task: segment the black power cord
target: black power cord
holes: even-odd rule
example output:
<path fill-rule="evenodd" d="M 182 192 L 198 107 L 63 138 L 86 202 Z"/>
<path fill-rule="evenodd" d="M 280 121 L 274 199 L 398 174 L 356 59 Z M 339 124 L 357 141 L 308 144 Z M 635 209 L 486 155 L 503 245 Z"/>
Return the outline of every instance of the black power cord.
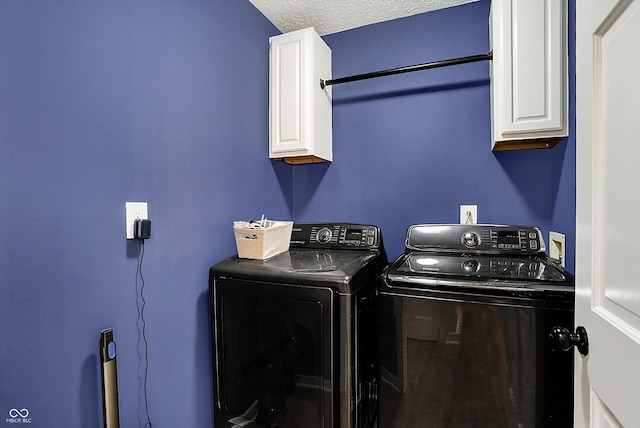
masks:
<path fill-rule="evenodd" d="M 140 311 L 140 316 L 142 324 L 142 336 L 145 346 L 145 370 L 143 384 L 145 406 L 147 421 L 143 428 L 147 427 L 152 428 L 152 425 L 150 420 L 147 393 L 147 382 L 149 366 L 148 349 L 148 342 L 146 336 L 146 321 L 144 317 L 144 310 L 146 305 L 146 301 L 144 297 L 144 291 L 145 283 L 142 271 L 142 267 L 144 256 L 144 245 L 145 239 L 150 237 L 150 221 L 146 220 L 148 223 L 148 230 L 142 234 L 147 237 L 143 239 L 140 235 L 135 238 L 139 238 L 141 243 L 140 254 L 137 269 L 136 281 L 139 275 L 141 281 L 140 296 L 142 303 Z"/>

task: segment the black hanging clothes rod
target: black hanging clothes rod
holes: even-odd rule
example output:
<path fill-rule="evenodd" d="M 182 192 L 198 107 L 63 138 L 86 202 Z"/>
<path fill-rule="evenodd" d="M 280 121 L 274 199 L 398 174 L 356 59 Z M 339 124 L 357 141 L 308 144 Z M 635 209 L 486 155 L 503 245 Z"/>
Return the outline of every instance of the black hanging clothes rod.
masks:
<path fill-rule="evenodd" d="M 323 90 L 327 86 L 374 78 L 398 74 L 448 66 L 475 62 L 488 60 L 492 60 L 493 56 L 492 52 L 487 52 L 489 53 L 477 55 L 451 59 L 422 64 L 415 65 L 380 71 L 367 73 L 334 79 L 324 80 L 320 78 L 320 85 Z"/>

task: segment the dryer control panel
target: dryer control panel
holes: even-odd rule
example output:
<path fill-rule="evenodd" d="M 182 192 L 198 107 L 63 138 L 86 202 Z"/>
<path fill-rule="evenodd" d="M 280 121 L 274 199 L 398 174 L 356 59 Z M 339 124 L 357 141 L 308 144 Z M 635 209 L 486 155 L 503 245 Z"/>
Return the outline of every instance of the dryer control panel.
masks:
<path fill-rule="evenodd" d="M 301 223 L 294 223 L 292 230 L 290 245 L 292 247 L 318 248 L 337 249 L 377 249 L 381 247 L 381 237 L 380 230 L 377 226 L 345 223 L 315 223 L 311 224 Z"/>
<path fill-rule="evenodd" d="M 408 230 L 405 245 L 408 250 L 445 252 L 528 255 L 539 254 L 546 252 L 545 244 L 540 230 L 536 227 L 523 226 L 446 224 L 421 224 L 412 226 Z"/>

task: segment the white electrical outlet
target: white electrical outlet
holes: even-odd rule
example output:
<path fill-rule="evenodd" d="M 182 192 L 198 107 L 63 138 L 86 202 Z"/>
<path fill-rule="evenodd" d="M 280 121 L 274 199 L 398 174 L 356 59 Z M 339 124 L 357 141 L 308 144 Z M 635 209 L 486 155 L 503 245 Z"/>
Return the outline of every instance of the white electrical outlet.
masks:
<path fill-rule="evenodd" d="M 146 202 L 125 202 L 126 214 L 126 239 L 134 239 L 134 223 L 136 219 L 148 219 L 148 208 Z"/>
<path fill-rule="evenodd" d="M 559 261 L 562 267 L 565 267 L 565 235 L 561 233 L 550 231 L 549 234 L 549 257 Z"/>
<path fill-rule="evenodd" d="M 460 224 L 477 224 L 477 205 L 460 205 Z"/>

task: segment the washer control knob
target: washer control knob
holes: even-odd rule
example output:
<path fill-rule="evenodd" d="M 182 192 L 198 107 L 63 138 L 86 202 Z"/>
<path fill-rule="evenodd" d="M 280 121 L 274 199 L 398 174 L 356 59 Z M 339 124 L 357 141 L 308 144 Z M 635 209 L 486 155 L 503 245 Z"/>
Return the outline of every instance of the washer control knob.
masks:
<path fill-rule="evenodd" d="M 462 242 L 465 246 L 469 248 L 473 248 L 479 245 L 480 243 L 480 238 L 477 233 L 473 232 L 467 232 L 462 235 Z"/>
<path fill-rule="evenodd" d="M 325 227 L 318 231 L 316 239 L 319 243 L 325 244 L 330 242 L 332 238 L 332 233 L 330 229 Z"/>
<path fill-rule="evenodd" d="M 473 273 L 477 272 L 479 268 L 479 264 L 477 260 L 470 259 L 462 262 L 461 266 L 465 273 Z"/>

